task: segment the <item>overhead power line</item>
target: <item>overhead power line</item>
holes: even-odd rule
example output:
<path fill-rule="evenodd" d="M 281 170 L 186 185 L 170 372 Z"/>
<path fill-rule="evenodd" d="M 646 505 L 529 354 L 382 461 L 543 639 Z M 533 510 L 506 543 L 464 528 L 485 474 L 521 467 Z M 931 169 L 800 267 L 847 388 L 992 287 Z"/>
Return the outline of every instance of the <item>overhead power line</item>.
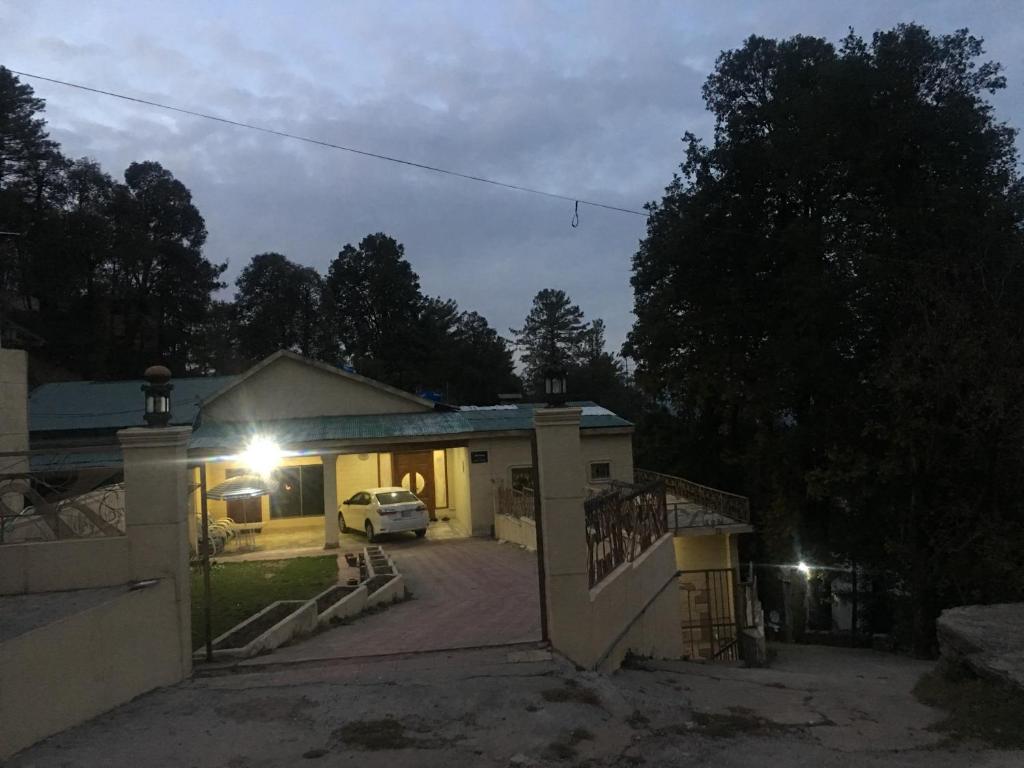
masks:
<path fill-rule="evenodd" d="M 446 175 L 517 191 L 618 212 L 647 217 L 647 212 L 506 182 L 476 175 L 338 144 L 318 139 L 206 113 L 187 109 L 107 90 L 11 69 L 12 73 L 19 76 L 47 82 L 178 113 L 307 143 Z"/>

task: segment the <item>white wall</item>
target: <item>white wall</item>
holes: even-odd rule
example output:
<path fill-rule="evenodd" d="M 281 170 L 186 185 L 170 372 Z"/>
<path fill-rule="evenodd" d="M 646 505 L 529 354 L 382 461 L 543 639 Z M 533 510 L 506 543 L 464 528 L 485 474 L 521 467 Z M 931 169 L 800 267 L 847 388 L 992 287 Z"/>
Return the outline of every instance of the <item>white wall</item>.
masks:
<path fill-rule="evenodd" d="M 448 474 L 446 464 L 446 454 L 444 450 L 433 450 L 433 456 L 435 491 L 435 509 L 439 512 L 448 509 L 449 505 L 447 483 L 448 485 Z"/>
<path fill-rule="evenodd" d="M 469 457 L 467 449 L 463 447 L 445 449 L 449 480 L 449 506 L 447 512 L 451 522 L 458 531 L 465 535 L 470 535 L 472 530 L 470 486 L 469 481 Z"/>
<path fill-rule="evenodd" d="M 590 477 L 590 462 L 610 462 L 611 478 L 619 481 L 631 483 L 633 479 L 633 465 L 632 434 L 606 434 L 590 435 L 586 430 L 582 430 L 580 443 L 587 481 Z"/>
<path fill-rule="evenodd" d="M 356 493 L 365 489 L 377 487 L 386 484 L 379 481 L 379 472 L 378 453 L 364 453 L 362 454 L 344 454 L 338 457 L 337 467 L 338 479 L 338 499 L 339 503 L 349 498 Z"/>
<path fill-rule="evenodd" d="M 494 488 L 498 483 L 509 484 L 512 467 L 532 466 L 531 439 L 529 433 L 512 437 L 474 439 L 468 442 L 468 451 L 488 451 L 487 463 L 469 465 L 472 500 L 472 536 L 490 536 L 495 514 L 493 498 Z M 611 465 L 611 478 L 631 483 L 633 479 L 632 434 L 588 434 L 588 430 L 580 430 L 580 449 L 585 478 L 589 478 L 589 464 L 593 461 L 608 461 Z"/>
<path fill-rule="evenodd" d="M 131 591 L 127 588 L 91 609 L 70 614 L 58 622 L 49 623 L 0 644 L 0 761 L 42 738 L 78 724 L 155 687 L 173 684 L 181 680 L 179 637 L 181 630 L 174 618 L 175 588 L 172 580 L 164 578 L 149 588 Z"/>

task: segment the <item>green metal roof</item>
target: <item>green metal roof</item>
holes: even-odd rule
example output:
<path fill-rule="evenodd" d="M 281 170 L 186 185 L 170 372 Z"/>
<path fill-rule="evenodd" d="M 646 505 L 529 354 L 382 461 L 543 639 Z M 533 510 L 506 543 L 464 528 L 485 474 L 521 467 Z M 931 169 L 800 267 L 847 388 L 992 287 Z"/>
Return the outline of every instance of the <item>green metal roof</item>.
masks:
<path fill-rule="evenodd" d="M 521 404 L 477 407 L 465 406 L 460 409 L 460 413 L 465 416 L 472 426 L 472 431 L 528 430 L 533 428 L 533 417 L 536 410 L 545 408 L 546 404 L 530 403 Z M 574 401 L 566 405 L 582 408 L 581 428 L 630 427 L 632 423 L 591 401 Z"/>
<path fill-rule="evenodd" d="M 112 430 L 135 426 L 144 426 L 142 385 L 144 381 L 140 379 L 120 381 L 81 381 L 49 383 L 39 386 L 29 394 L 29 432 L 70 432 L 82 430 Z M 197 414 L 200 402 L 235 380 L 233 375 L 174 379 L 171 401 L 172 424 L 192 424 Z"/>
<path fill-rule="evenodd" d="M 120 466 L 123 460 L 121 451 L 117 449 L 82 452 L 57 452 L 45 454 L 36 454 L 29 457 L 29 464 L 31 472 L 60 472 L 71 471 L 80 469 L 105 467 L 116 468 Z"/>
<path fill-rule="evenodd" d="M 468 406 L 455 410 L 437 410 L 428 412 L 355 416 L 327 416 L 271 421 L 258 424 L 203 421 L 193 434 L 189 447 L 204 450 L 235 450 L 246 443 L 253 433 L 271 433 L 283 445 L 343 440 L 375 440 L 532 430 L 534 412 L 544 404 L 524 403 L 515 405 Z M 131 426 L 142 426 L 142 380 L 64 382 L 45 384 L 32 391 L 29 400 L 29 433 L 38 436 L 68 437 L 77 431 L 108 432 Z M 172 424 L 195 425 L 200 409 L 200 403 L 236 380 L 236 375 L 174 379 L 172 395 Z M 35 456 L 32 460 L 33 469 L 109 464 L 120 457 L 100 450 L 90 462 L 88 454 L 72 455 Z M 582 408 L 581 428 L 631 427 L 629 422 L 591 402 L 569 403 Z"/>
<path fill-rule="evenodd" d="M 204 421 L 192 435 L 189 448 L 200 450 L 236 450 L 247 443 L 253 434 L 272 435 L 281 446 L 297 446 L 305 443 L 341 440 L 376 440 L 413 437 L 441 437 L 459 434 L 530 430 L 533 426 L 533 411 L 544 406 L 533 404 L 486 407 L 467 407 L 457 411 L 351 416 L 330 416 L 269 421 L 257 423 L 233 423 Z M 581 428 L 630 427 L 629 422 L 592 403 L 572 403 L 582 407 Z"/>

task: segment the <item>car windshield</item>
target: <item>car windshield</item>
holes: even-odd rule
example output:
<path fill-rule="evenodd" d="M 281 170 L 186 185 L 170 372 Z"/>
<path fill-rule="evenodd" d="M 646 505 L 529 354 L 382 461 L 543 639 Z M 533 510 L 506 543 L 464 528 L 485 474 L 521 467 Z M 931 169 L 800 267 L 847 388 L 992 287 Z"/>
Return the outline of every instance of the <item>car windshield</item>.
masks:
<path fill-rule="evenodd" d="M 418 502 L 418 498 L 408 490 L 393 491 L 377 493 L 376 497 L 380 505 L 385 505 L 401 503 Z"/>

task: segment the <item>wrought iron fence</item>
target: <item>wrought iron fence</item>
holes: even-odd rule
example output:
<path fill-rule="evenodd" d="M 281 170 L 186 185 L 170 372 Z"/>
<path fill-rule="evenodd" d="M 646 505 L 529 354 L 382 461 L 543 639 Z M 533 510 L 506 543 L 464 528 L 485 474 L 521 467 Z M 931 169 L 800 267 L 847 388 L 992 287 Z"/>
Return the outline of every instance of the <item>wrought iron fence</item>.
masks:
<path fill-rule="evenodd" d="M 0 544 L 6 544 L 125 535 L 125 505 L 122 466 L 79 466 L 73 455 L 64 459 L 47 454 L 44 462 L 38 462 L 31 451 L 22 455 L 4 454 L 0 462 Z M 41 464 L 43 468 L 33 469 Z"/>
<path fill-rule="evenodd" d="M 695 483 L 686 479 L 642 469 L 634 469 L 634 476 L 637 483 L 663 482 L 669 499 L 668 505 L 672 529 L 703 527 L 741 523 L 749 523 L 750 519 L 749 501 L 746 497 Z"/>
<path fill-rule="evenodd" d="M 586 499 L 584 503 L 586 534 L 588 550 L 588 569 L 589 583 L 592 588 L 621 564 L 634 560 L 668 531 L 664 485 L 658 481 L 641 486 L 629 488 L 615 486 L 605 493 Z"/>
<path fill-rule="evenodd" d="M 495 486 L 495 494 L 498 513 L 518 518 L 535 519 L 535 502 L 533 489 L 527 488 L 517 489 L 500 483 Z"/>

